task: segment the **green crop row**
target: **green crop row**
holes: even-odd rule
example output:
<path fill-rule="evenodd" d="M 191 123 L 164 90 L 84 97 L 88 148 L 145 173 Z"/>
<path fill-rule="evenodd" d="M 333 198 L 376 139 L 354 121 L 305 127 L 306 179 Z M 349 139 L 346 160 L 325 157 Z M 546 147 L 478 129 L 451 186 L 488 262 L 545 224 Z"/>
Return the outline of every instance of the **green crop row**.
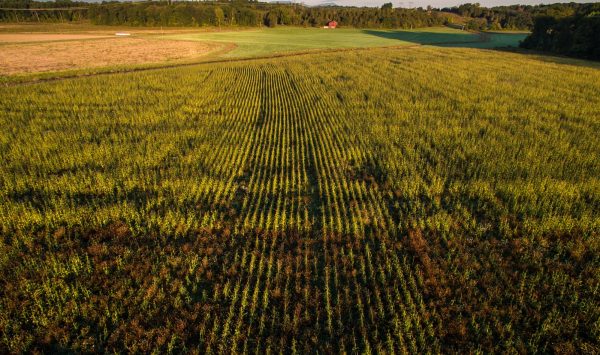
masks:
<path fill-rule="evenodd" d="M 361 352 L 370 353 L 520 352 L 594 352 L 600 350 L 600 139 L 600 72 L 595 68 L 554 62 L 546 58 L 471 49 L 425 47 L 399 50 L 382 49 L 216 64 L 66 80 L 0 88 L 0 351 L 263 353 Z"/>

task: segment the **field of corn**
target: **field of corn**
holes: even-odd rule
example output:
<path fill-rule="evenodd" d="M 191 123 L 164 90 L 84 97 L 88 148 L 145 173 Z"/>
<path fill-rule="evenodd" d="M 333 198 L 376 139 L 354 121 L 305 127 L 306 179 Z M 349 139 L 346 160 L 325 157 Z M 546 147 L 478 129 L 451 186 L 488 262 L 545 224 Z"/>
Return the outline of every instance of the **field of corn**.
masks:
<path fill-rule="evenodd" d="M 42 352 L 349 353 L 407 354 L 489 352 L 600 353 L 600 69 L 584 63 L 562 63 L 557 59 L 472 49 L 423 47 L 393 50 L 381 49 L 226 63 L 0 87 L 0 352 Z"/>

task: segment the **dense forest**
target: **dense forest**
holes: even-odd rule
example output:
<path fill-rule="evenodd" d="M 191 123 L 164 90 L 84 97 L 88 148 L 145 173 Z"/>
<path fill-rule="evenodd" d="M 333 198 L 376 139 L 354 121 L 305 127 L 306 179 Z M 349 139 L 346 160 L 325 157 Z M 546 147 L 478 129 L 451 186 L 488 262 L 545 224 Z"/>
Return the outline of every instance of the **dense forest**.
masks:
<path fill-rule="evenodd" d="M 518 5 L 502 6 L 489 8 L 483 7 L 478 3 L 467 3 L 456 7 L 440 9 L 442 12 L 453 13 L 468 19 L 466 24 L 468 29 L 483 30 L 499 30 L 503 29 L 512 30 L 531 30 L 534 26 L 535 18 L 542 17 L 562 18 L 572 16 L 577 13 L 585 11 L 594 4 L 582 4 L 570 2 L 572 3 L 560 3 L 544 5 Z"/>
<path fill-rule="evenodd" d="M 559 54 L 583 58 L 600 60 L 600 4 L 590 4 L 572 16 L 560 18 L 545 16 L 536 19 L 532 34 L 525 39 L 521 46 L 525 48 L 553 52 Z"/>

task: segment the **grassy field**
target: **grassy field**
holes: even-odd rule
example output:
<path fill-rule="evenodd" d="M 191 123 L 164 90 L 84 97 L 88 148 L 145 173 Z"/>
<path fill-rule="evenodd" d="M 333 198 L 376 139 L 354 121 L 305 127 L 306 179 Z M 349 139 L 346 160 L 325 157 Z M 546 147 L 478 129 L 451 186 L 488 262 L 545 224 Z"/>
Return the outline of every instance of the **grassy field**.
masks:
<path fill-rule="evenodd" d="M 194 33 L 170 35 L 164 38 L 175 39 L 220 42 L 235 43 L 237 48 L 223 56 L 228 57 L 242 57 L 264 55 L 283 52 L 330 48 L 375 47 L 384 46 L 398 46 L 420 44 L 443 44 L 455 46 L 486 48 L 493 48 L 499 46 L 518 46 L 520 40 L 524 39 L 526 35 L 522 34 L 490 34 L 488 39 L 484 41 L 476 34 L 445 27 L 437 27 L 409 30 L 394 30 L 332 29 L 308 28 L 280 28 L 269 28 L 254 30 Z"/>
<path fill-rule="evenodd" d="M 477 41 L 466 44 L 458 43 L 448 43 L 450 44 L 441 43 L 437 44 L 438 46 L 451 47 L 463 47 L 487 49 L 509 47 L 516 48 L 519 46 L 519 42 L 525 39 L 528 35 L 528 33 L 512 33 L 491 32 L 478 35 L 473 35 L 479 37 Z"/>
<path fill-rule="evenodd" d="M 0 286 L 0 352 L 172 352 L 401 353 L 527 352 L 596 353 L 600 350 L 600 140 L 600 71 L 594 67 L 566 64 L 547 58 L 465 48 L 422 47 L 406 49 L 376 49 L 175 68 L 0 88 Z"/>

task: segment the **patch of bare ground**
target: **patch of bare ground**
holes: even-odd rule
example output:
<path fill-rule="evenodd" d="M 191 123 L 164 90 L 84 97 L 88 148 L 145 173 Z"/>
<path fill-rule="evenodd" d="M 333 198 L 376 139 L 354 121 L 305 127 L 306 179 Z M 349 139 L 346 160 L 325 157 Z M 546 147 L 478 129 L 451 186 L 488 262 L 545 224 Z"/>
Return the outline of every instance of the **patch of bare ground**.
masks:
<path fill-rule="evenodd" d="M 85 34 L 55 34 L 33 33 L 0 33 L 0 43 L 12 43 L 35 42 L 61 41 L 72 40 L 95 39 L 111 37 L 107 35 Z"/>
<path fill-rule="evenodd" d="M 211 32 L 218 32 L 223 30 L 230 31 L 235 31 L 252 30 L 256 28 L 252 27 L 228 27 L 222 29 L 218 27 L 185 27 L 123 26 L 114 26 L 94 25 L 88 22 L 50 23 L 33 22 L 25 23 L 21 22 L 19 23 L 0 23 L 0 33 L 19 33 L 28 34 L 32 33 L 53 34 L 89 34 L 113 36 L 117 32 L 128 32 L 134 35 L 144 35 L 148 34 L 152 35 L 186 33 Z"/>
<path fill-rule="evenodd" d="M 0 74 L 7 75 L 55 71 L 124 65 L 158 63 L 187 60 L 203 56 L 222 48 L 220 44 L 185 41 L 175 41 L 139 38 L 111 38 L 109 39 L 87 40 L 77 40 L 65 42 L 28 43 L 3 45 L 0 54 Z"/>

